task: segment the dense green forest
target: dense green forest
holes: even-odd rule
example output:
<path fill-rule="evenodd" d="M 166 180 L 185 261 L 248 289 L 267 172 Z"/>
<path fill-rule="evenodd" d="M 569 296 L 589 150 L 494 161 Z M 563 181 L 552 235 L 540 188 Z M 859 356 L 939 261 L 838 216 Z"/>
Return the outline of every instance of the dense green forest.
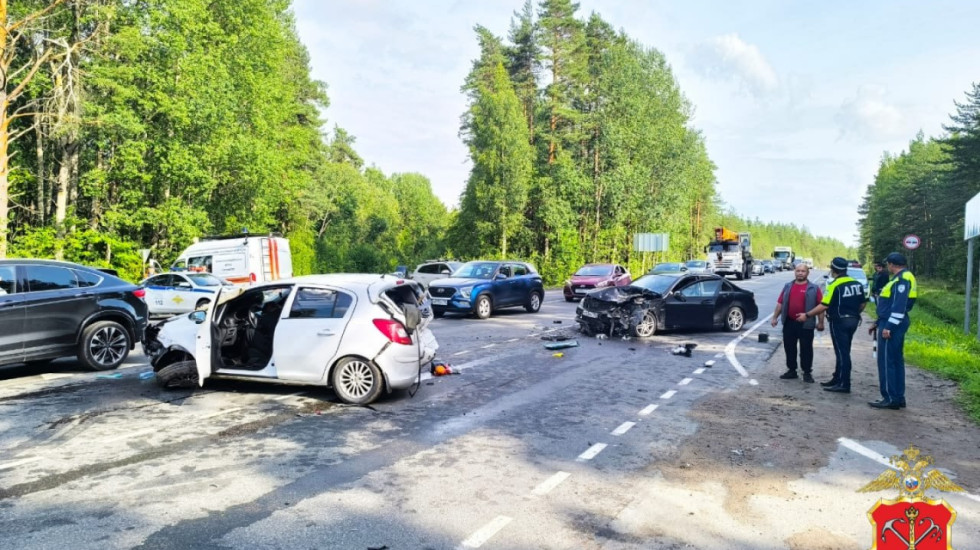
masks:
<path fill-rule="evenodd" d="M 355 137 L 343 128 L 329 126 L 327 84 L 311 80 L 308 53 L 297 37 L 289 0 L 17 0 L 0 4 L 0 256 L 46 257 L 114 267 L 133 280 L 141 275 L 140 247 L 166 265 L 194 238 L 211 234 L 279 231 L 291 239 L 295 272 L 386 271 L 433 257 L 518 257 L 534 261 L 550 283 L 562 280 L 583 261 L 616 260 L 638 270 L 644 260 L 630 250 L 634 232 L 669 232 L 672 249 L 655 259 L 699 258 L 715 224 L 753 232 L 757 256 L 766 258 L 773 245 L 787 245 L 822 262 L 841 252 L 843 245 L 792 225 L 743 220 L 724 209 L 703 137 L 691 123 L 691 110 L 663 54 L 616 31 L 597 14 L 578 19 L 577 5 L 567 0 L 545 0 L 515 12 L 506 42 L 479 25 L 474 31 L 481 53 L 461 87 L 469 102 L 459 132 L 471 152 L 472 170 L 456 210 L 450 210 L 434 196 L 429 180 L 422 174 L 385 174 L 357 153 Z"/>
<path fill-rule="evenodd" d="M 980 84 L 973 84 L 963 103 L 957 102 L 944 136 L 937 138 L 927 138 L 920 133 L 910 142 L 908 150 L 896 154 L 886 153 L 882 159 L 874 182 L 868 189 L 861 207 L 860 236 L 861 253 L 868 258 L 880 259 L 890 252 L 902 249 L 904 235 L 915 234 L 921 238 L 921 247 L 910 253 L 912 267 L 917 275 L 961 282 L 965 273 L 966 244 L 964 238 L 965 203 L 980 191 Z"/>

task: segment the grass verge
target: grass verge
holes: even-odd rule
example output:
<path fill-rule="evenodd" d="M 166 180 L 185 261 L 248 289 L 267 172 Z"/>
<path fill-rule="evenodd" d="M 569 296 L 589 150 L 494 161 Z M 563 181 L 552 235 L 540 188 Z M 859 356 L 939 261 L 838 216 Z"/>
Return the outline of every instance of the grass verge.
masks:
<path fill-rule="evenodd" d="M 975 421 L 980 422 L 980 342 L 976 337 L 976 319 L 969 334 L 963 334 L 964 306 L 964 294 L 932 281 L 920 281 L 918 296 L 915 307 L 911 314 L 912 324 L 905 343 L 905 357 L 907 362 L 921 368 L 935 372 L 958 383 L 961 391 L 959 398 L 963 407 Z M 975 299 L 971 312 L 977 311 Z"/>

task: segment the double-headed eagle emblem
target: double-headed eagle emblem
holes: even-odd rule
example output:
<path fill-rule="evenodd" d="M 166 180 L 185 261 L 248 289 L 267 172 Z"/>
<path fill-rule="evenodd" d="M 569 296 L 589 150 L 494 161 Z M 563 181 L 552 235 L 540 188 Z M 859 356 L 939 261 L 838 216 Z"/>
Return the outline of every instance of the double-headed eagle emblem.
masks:
<path fill-rule="evenodd" d="M 963 488 L 956 484 L 940 471 L 933 468 L 925 473 L 925 469 L 933 464 L 932 456 L 921 456 L 921 451 L 912 444 L 900 455 L 891 456 L 889 460 L 896 469 L 890 469 L 880 474 L 877 478 L 858 490 L 858 492 L 874 492 L 897 488 L 900 492 L 899 499 L 922 499 L 926 489 L 934 489 L 945 492 L 964 492 Z"/>

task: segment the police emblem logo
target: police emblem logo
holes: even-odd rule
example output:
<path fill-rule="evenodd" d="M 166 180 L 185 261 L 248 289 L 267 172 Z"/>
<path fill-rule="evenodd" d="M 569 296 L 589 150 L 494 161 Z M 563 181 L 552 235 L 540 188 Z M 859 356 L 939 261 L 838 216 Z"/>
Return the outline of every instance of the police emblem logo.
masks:
<path fill-rule="evenodd" d="M 935 500 L 925 497 L 925 490 L 932 489 L 947 492 L 962 492 L 963 488 L 951 481 L 945 474 L 935 469 L 925 470 L 934 463 L 931 456 L 921 456 L 921 451 L 912 444 L 902 454 L 889 458 L 894 469 L 885 471 L 857 492 L 872 492 L 893 489 L 899 489 L 899 499 L 881 499 L 869 510 L 868 517 L 873 529 L 871 550 L 952 550 L 952 525 L 956 518 L 956 511 L 942 499 Z"/>
<path fill-rule="evenodd" d="M 898 284 L 900 285 L 897 285 L 897 291 L 900 293 L 904 293 L 906 290 L 906 285 L 902 284 Z"/>

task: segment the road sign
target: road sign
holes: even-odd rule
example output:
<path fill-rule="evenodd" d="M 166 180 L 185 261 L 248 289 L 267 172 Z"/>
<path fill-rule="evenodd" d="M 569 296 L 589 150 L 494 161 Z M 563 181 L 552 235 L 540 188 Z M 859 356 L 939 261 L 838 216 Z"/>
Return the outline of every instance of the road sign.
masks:
<path fill-rule="evenodd" d="M 903 240 L 903 244 L 906 249 L 911 250 L 915 250 L 920 246 L 921 242 L 920 238 L 916 234 L 911 234 L 906 236 Z"/>
<path fill-rule="evenodd" d="M 149 257 L 151 250 L 152 249 L 144 248 L 143 249 L 139 249 L 143 262 L 146 263 Z"/>

